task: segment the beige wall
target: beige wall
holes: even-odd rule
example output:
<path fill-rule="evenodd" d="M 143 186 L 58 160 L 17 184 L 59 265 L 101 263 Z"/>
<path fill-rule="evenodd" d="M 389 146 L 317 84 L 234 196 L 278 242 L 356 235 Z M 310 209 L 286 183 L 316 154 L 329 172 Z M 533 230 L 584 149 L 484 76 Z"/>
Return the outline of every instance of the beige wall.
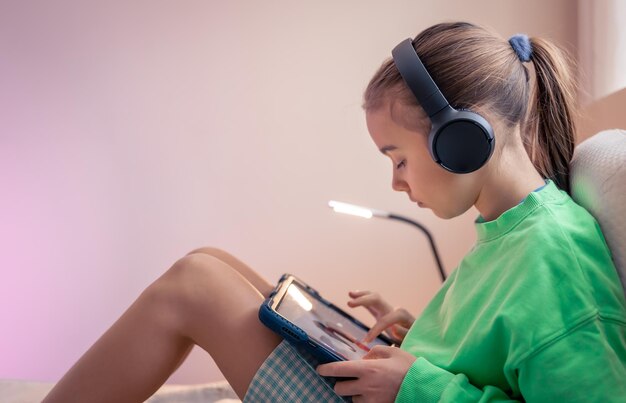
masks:
<path fill-rule="evenodd" d="M 599 99 L 583 108 L 578 129 L 579 134 L 578 142 L 582 141 L 602 130 L 617 128 L 626 129 L 626 116 L 624 113 L 624 108 L 626 105 L 626 89 L 622 89 Z"/>
<path fill-rule="evenodd" d="M 580 96 L 582 104 L 586 105 L 621 89 L 626 86 L 626 27 L 623 23 L 626 19 L 626 3 L 622 0 L 578 0 L 578 35 L 579 63 L 582 88 Z"/>
<path fill-rule="evenodd" d="M 333 214 L 325 203 L 335 199 L 387 210 L 413 217 L 432 229 L 449 271 L 472 246 L 474 210 L 452 221 L 443 221 L 409 203 L 406 195 L 391 192 L 389 162 L 377 152 L 367 134 L 360 105 L 361 94 L 370 76 L 398 42 L 439 21 L 461 19 L 492 26 L 506 38 L 518 32 L 549 37 L 575 51 L 577 12 L 569 0 L 487 1 L 239 1 L 121 1 L 93 3 L 65 0 L 51 2 L 26 0 L 0 6 L 0 114 L 0 179 L 6 192 L 0 200 L 0 271 L 0 316 L 4 321 L 0 345 L 13 347 L 0 359 L 0 377 L 56 380 L 156 277 L 183 254 L 200 245 L 213 245 L 231 251 L 274 282 L 282 272 L 291 272 L 308 281 L 325 296 L 343 306 L 349 289 L 376 289 L 394 303 L 418 314 L 440 284 L 425 239 L 413 228 L 393 222 L 363 220 Z M 208 356 L 196 350 L 170 381 L 179 383 L 208 381 L 222 378 Z M 361 310 L 356 315 L 370 322 Z"/>

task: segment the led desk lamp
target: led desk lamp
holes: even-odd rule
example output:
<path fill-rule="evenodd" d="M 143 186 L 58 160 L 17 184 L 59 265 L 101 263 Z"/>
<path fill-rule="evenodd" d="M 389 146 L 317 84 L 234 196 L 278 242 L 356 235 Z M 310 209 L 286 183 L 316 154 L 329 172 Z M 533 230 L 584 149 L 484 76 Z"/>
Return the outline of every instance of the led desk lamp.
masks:
<path fill-rule="evenodd" d="M 375 217 L 391 219 L 401 221 L 416 227 L 424 233 L 427 237 L 439 271 L 442 282 L 445 281 L 446 277 L 440 258 L 439 254 L 431 234 L 425 227 L 417 222 L 403 216 L 390 213 L 385 211 L 368 208 L 331 200 L 329 203 L 329 207 L 333 208 L 335 212 L 357 216 L 365 218 L 370 218 Z"/>

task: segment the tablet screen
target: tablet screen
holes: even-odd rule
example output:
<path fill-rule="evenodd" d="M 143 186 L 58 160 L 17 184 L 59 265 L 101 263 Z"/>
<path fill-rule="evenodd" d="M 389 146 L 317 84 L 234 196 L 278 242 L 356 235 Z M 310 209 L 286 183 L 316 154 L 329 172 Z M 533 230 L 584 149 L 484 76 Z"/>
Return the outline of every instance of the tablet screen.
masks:
<path fill-rule="evenodd" d="M 361 359 L 373 346 L 378 344 L 388 346 L 384 340 L 377 338 L 366 346 L 360 342 L 367 333 L 367 331 L 332 308 L 321 302 L 303 288 L 292 282 L 288 287 L 287 291 L 276 309 L 278 313 L 306 332 L 310 338 L 325 346 L 346 360 Z"/>

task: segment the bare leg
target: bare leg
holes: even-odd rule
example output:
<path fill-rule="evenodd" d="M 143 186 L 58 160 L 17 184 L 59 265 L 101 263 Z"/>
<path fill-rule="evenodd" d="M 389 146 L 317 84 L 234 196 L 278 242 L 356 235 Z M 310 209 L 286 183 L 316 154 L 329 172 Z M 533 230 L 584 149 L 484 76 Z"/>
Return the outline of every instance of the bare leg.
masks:
<path fill-rule="evenodd" d="M 238 395 L 243 398 L 250 382 L 258 368 L 282 339 L 258 322 L 258 308 L 264 297 L 242 274 L 222 260 L 205 253 L 192 253 L 179 260 L 162 276 L 149 286 L 112 327 L 97 341 L 56 385 L 43 402 L 141 402 L 151 395 L 167 378 L 180 363 L 195 342 L 209 353 Z"/>
<path fill-rule="evenodd" d="M 246 264 L 231 254 L 221 249 L 213 247 L 202 247 L 193 250 L 187 254 L 200 253 L 208 254 L 221 260 L 236 270 L 250 282 L 266 299 L 274 288 L 275 287 L 259 274 Z M 185 361 L 192 349 L 193 345 L 190 345 L 187 351 L 183 355 L 175 370 Z"/>
<path fill-rule="evenodd" d="M 227 252 L 217 248 L 211 247 L 203 247 L 194 250 L 189 254 L 196 253 L 204 253 L 215 257 L 221 260 L 239 272 L 243 276 L 265 297 L 267 297 L 275 286 L 269 282 L 246 264 Z"/>

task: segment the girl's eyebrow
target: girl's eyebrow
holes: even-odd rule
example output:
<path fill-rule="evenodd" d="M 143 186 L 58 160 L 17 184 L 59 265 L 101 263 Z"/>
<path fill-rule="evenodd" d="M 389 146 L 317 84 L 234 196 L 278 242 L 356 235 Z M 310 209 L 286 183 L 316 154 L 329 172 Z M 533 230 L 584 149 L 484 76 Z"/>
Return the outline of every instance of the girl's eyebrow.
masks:
<path fill-rule="evenodd" d="M 397 146 L 393 145 L 388 145 L 386 146 L 382 146 L 384 147 L 380 148 L 380 152 L 385 155 L 388 151 L 392 151 L 397 149 Z"/>

